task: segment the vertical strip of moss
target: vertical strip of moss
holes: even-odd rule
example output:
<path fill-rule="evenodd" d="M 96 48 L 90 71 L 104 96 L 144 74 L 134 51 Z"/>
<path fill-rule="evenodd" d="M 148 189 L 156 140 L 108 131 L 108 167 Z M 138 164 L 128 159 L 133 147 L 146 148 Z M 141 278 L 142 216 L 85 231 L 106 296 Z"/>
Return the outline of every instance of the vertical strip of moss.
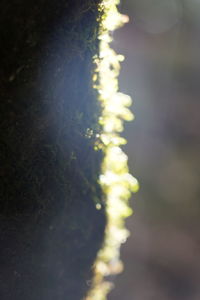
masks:
<path fill-rule="evenodd" d="M 105 198 L 107 215 L 108 221 L 106 231 L 104 246 L 99 252 L 95 266 L 96 275 L 93 284 L 93 288 L 88 295 L 87 300 L 104 300 L 112 287 L 112 283 L 105 279 L 122 271 L 123 266 L 120 260 L 120 245 L 125 242 L 129 234 L 128 230 L 125 227 L 125 218 L 131 215 L 132 211 L 128 203 L 131 193 L 138 191 L 138 182 L 129 172 L 127 161 L 128 161 L 127 155 L 123 152 L 120 146 L 125 144 L 126 140 L 120 135 L 123 130 L 123 121 L 132 121 L 134 117 L 128 107 L 131 105 L 131 98 L 127 95 L 120 93 L 118 85 L 118 77 L 120 69 L 120 63 L 125 58 L 121 55 L 118 55 L 111 47 L 112 38 L 111 33 L 117 28 L 121 26 L 128 21 L 128 17 L 120 14 L 117 8 L 119 0 L 103 0 L 99 7 L 101 14 L 99 37 L 100 42 L 99 47 L 99 55 L 95 57 L 96 71 L 94 75 L 94 86 L 98 91 L 98 96 L 102 109 L 102 114 L 99 120 L 102 129 L 102 133 L 98 137 L 97 149 L 102 149 L 104 154 L 102 166 L 102 173 L 99 180 L 103 190 Z"/>

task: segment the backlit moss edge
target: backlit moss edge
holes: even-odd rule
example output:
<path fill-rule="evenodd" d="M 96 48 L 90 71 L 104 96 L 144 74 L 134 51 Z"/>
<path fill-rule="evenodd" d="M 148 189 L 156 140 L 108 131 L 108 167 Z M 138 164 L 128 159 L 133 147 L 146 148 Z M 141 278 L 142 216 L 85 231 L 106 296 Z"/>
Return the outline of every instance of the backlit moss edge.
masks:
<path fill-rule="evenodd" d="M 129 172 L 127 161 L 128 161 L 127 155 L 123 152 L 120 146 L 126 144 L 126 140 L 119 135 L 123 130 L 123 122 L 133 120 L 134 116 L 128 107 L 131 105 L 131 98 L 127 95 L 120 93 L 118 85 L 118 77 L 120 69 L 120 64 L 124 59 L 123 55 L 118 55 L 110 46 L 112 39 L 111 35 L 114 30 L 128 21 L 128 17 L 119 13 L 117 6 L 121 0 L 103 0 L 99 7 L 101 17 L 100 22 L 99 38 L 100 42 L 99 47 L 99 55 L 94 56 L 94 61 L 96 68 L 93 79 L 94 83 L 94 88 L 98 90 L 99 99 L 102 109 L 102 113 L 99 120 L 102 130 L 101 134 L 97 136 L 98 140 L 95 147 L 102 150 L 104 154 L 104 158 L 102 164 L 101 174 L 99 180 L 105 196 L 106 209 L 108 221 L 106 229 L 104 247 L 99 251 L 95 265 L 95 276 L 89 293 L 86 300 L 105 300 L 107 293 L 112 289 L 112 284 L 109 280 L 110 277 L 122 271 L 123 267 L 120 257 L 120 245 L 125 242 L 129 234 L 128 230 L 125 227 L 125 219 L 133 213 L 128 202 L 132 192 L 138 191 L 138 182 Z M 101 209 L 100 204 L 97 204 L 97 209 Z"/>

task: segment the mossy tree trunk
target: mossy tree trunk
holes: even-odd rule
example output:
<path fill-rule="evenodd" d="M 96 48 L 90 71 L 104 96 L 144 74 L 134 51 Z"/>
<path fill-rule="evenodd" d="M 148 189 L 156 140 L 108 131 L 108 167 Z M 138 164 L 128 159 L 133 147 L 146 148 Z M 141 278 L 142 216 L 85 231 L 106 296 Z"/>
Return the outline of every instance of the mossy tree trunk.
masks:
<path fill-rule="evenodd" d="M 97 34 L 98 30 L 98 0 L 91 1 L 75 0 L 2 0 L 0 4 L 0 60 L 1 64 L 0 77 L 0 186 L 0 300 L 57 300 L 66 299 L 81 300 L 88 288 L 88 282 L 92 274 L 91 268 L 103 238 L 106 219 L 103 204 L 101 210 L 96 210 L 96 202 L 102 203 L 101 190 L 97 182 L 100 171 L 101 154 L 93 148 L 98 126 L 99 109 L 95 93 L 92 88 L 92 57 L 98 50 Z"/>

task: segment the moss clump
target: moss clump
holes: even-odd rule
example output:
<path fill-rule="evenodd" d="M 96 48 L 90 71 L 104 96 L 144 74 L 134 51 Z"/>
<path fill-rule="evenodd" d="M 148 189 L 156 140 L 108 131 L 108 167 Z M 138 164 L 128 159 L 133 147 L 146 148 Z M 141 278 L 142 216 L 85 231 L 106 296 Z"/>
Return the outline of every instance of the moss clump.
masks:
<path fill-rule="evenodd" d="M 0 160 L 1 164 L 0 177 L 0 267 L 0 299 L 5 300 L 35 300 L 68 299 L 79 300 L 86 294 L 92 273 L 91 267 L 102 242 L 106 220 L 98 181 L 102 156 L 101 151 L 94 151 L 95 136 L 98 131 L 99 108 L 94 90 L 92 89 L 91 76 L 93 70 L 92 57 L 98 50 L 97 34 L 98 30 L 98 0 L 93 1 L 69 0 L 28 0 L 12 0 L 0 2 L 0 42 L 2 46 L 0 50 L 1 69 L 0 74 Z M 102 210 L 96 210 L 96 203 L 101 204 Z"/>

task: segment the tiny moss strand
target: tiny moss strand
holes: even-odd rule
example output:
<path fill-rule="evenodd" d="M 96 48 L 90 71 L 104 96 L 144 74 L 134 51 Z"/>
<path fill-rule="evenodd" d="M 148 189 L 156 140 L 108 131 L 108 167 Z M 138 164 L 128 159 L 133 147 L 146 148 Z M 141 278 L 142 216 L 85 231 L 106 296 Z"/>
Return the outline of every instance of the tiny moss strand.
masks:
<path fill-rule="evenodd" d="M 128 17 L 120 14 L 117 8 L 120 0 L 103 0 L 99 7 L 101 14 L 99 36 L 99 55 L 94 56 L 94 61 L 96 68 L 93 78 L 94 84 L 94 88 L 98 90 L 99 100 L 102 108 L 102 112 L 99 123 L 103 131 L 97 136 L 98 140 L 95 146 L 96 150 L 101 149 L 104 154 L 101 173 L 99 181 L 104 193 L 108 221 L 105 236 L 105 240 L 103 248 L 99 251 L 95 265 L 95 275 L 92 288 L 85 300 L 105 300 L 108 293 L 112 287 L 112 283 L 107 280 L 108 276 L 114 275 L 120 273 L 123 269 L 123 265 L 120 259 L 120 245 L 125 242 L 129 234 L 128 230 L 125 227 L 125 219 L 133 213 L 128 202 L 132 192 L 136 192 L 139 186 L 137 180 L 129 173 L 127 156 L 120 147 L 127 142 L 120 134 L 123 130 L 123 121 L 130 121 L 134 119 L 132 112 L 128 108 L 132 102 L 129 96 L 119 92 L 118 81 L 118 77 L 120 70 L 120 64 L 124 59 L 123 55 L 119 55 L 109 46 L 112 41 L 111 33 L 128 21 Z"/>

